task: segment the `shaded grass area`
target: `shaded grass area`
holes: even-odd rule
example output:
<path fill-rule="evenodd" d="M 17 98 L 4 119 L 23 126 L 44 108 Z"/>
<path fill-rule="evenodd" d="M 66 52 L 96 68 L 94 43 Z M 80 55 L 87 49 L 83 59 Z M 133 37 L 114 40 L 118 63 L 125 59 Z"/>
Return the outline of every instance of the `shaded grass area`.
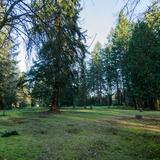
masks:
<path fill-rule="evenodd" d="M 49 114 L 40 109 L 28 109 L 7 111 L 7 116 L 0 116 L 0 134 L 9 131 L 15 130 L 20 134 L 4 138 L 0 137 L 0 160 L 77 160 L 148 160 L 160 160 L 160 112 L 152 112 L 148 111 L 141 113 L 137 111 L 131 110 L 109 109 L 104 107 L 100 108 L 97 107 L 92 110 L 74 109 L 63 109 L 60 114 Z M 143 119 L 141 120 L 135 119 L 135 114 L 143 114 Z"/>

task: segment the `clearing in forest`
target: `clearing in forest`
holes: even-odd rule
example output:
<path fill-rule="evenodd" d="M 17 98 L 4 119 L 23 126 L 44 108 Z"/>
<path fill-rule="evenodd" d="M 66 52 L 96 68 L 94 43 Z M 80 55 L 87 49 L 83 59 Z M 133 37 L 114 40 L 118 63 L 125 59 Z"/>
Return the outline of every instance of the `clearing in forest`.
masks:
<path fill-rule="evenodd" d="M 140 113 L 137 111 L 131 110 L 109 109 L 104 107 L 100 108 L 97 107 L 92 110 L 74 109 L 63 109 L 60 114 L 52 114 L 44 112 L 44 110 L 36 109 L 25 109 L 8 111 L 6 116 L 0 116 L 0 133 L 1 135 L 8 131 L 17 131 L 19 135 L 15 135 L 7 137 L 0 137 L 0 160 L 77 160 L 148 160 L 160 160 L 160 112 L 154 112 L 146 111 L 142 113 L 143 119 L 141 120 L 135 119 L 135 115 Z"/>

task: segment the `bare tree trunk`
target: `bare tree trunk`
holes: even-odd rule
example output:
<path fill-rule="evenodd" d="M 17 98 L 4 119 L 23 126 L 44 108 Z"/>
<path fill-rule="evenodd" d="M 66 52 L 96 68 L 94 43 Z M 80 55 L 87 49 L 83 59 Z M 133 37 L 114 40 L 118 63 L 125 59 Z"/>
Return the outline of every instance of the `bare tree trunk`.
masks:
<path fill-rule="evenodd" d="M 120 105 L 120 92 L 118 80 L 117 80 L 116 84 L 117 90 L 117 105 Z"/>
<path fill-rule="evenodd" d="M 150 99 L 149 100 L 149 106 L 151 110 L 156 110 L 156 99 L 152 98 Z"/>
<path fill-rule="evenodd" d="M 133 106 L 135 109 L 136 111 L 138 108 L 136 99 L 134 95 L 132 95 L 132 96 L 128 98 L 128 104 L 129 106 Z"/>
<path fill-rule="evenodd" d="M 58 107 L 58 101 L 59 89 L 57 84 L 55 85 L 54 86 L 53 91 L 54 89 L 52 97 L 51 112 L 52 112 L 56 113 L 60 111 Z"/>
<path fill-rule="evenodd" d="M 113 105 L 112 104 L 112 88 L 111 83 L 108 83 L 108 94 L 109 98 L 108 96 L 109 100 L 109 106 Z"/>

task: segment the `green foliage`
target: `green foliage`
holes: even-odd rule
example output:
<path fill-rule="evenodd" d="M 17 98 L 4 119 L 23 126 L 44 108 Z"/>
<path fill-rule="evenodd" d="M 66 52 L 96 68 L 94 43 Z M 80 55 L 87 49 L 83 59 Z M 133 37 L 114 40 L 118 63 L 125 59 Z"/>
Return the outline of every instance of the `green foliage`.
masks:
<path fill-rule="evenodd" d="M 3 137 L 8 137 L 12 136 L 19 135 L 17 131 L 6 131 L 0 136 Z"/>
<path fill-rule="evenodd" d="M 116 89 L 117 101 L 116 103 L 119 105 L 122 105 L 122 103 L 126 103 L 124 97 L 127 95 L 125 95 L 127 79 L 126 80 L 125 69 L 125 60 L 129 46 L 129 42 L 131 34 L 131 25 L 128 20 L 127 18 L 122 11 L 121 11 L 119 15 L 119 20 L 117 25 L 112 35 L 112 40 L 110 46 L 110 56 L 109 54 L 110 68 L 112 69 L 112 73 L 113 87 L 114 85 Z"/>
<path fill-rule="evenodd" d="M 103 67 L 102 58 L 103 58 L 102 56 L 103 52 L 101 44 L 98 42 L 97 42 L 94 48 L 92 53 L 92 57 L 89 68 L 88 75 L 88 86 L 90 91 L 91 97 L 97 97 L 97 99 L 95 103 L 102 105 L 102 100 L 104 85 L 104 78 Z"/>
<path fill-rule="evenodd" d="M 130 77 L 131 91 L 131 93 L 134 97 L 138 106 L 150 107 L 151 109 L 155 109 L 156 105 L 156 101 L 159 99 L 160 95 L 160 74 L 159 69 L 160 65 L 159 61 L 160 53 L 160 47 L 159 49 L 160 43 L 160 22 L 158 17 L 160 16 L 160 12 L 158 8 L 155 3 L 151 11 L 147 12 L 143 20 L 137 23 L 134 30 L 130 43 L 128 55 L 127 59 L 128 73 Z"/>
<path fill-rule="evenodd" d="M 107 40 L 107 45 L 103 48 L 99 41 L 95 46 L 92 53 L 91 59 L 86 58 L 85 34 L 80 27 L 79 22 L 79 14 L 82 8 L 79 0 L 34 0 L 25 2 L 20 0 L 14 1 L 5 0 L 0 6 L 0 109 L 10 106 L 26 106 L 32 103 L 32 106 L 50 106 L 53 111 L 57 106 L 70 105 L 79 105 L 83 106 L 96 104 L 99 105 L 123 105 L 148 108 L 153 109 L 157 109 L 160 101 L 160 74 L 159 70 L 160 66 L 159 58 L 160 48 L 160 10 L 157 1 L 147 10 L 141 20 L 131 22 L 125 14 L 125 9 L 120 12 L 116 26 L 111 32 Z M 15 32 L 24 37 L 23 32 L 27 39 L 28 50 L 34 60 L 32 68 L 27 76 L 18 74 L 16 57 L 17 47 L 13 41 L 17 38 Z M 128 1 L 127 4 L 131 4 L 136 6 L 137 2 Z M 31 81 L 28 84 L 27 80 Z"/>
<path fill-rule="evenodd" d="M 19 108 L 30 106 L 31 104 L 31 97 L 29 89 L 29 85 L 28 81 L 27 76 L 25 73 L 21 73 L 20 75 L 19 73 L 19 76 L 17 80 L 17 84 L 16 95 L 17 97 L 16 102 L 16 106 L 14 107 L 21 107 Z"/>
<path fill-rule="evenodd" d="M 93 52 L 89 70 L 88 71 L 88 80 L 89 94 L 91 98 L 90 101 L 94 102 L 94 99 L 99 99 L 103 94 L 105 104 L 127 105 L 131 106 L 155 109 L 158 107 L 160 96 L 160 75 L 159 71 L 160 65 L 159 61 L 160 45 L 160 39 L 159 35 L 160 31 L 160 11 L 158 7 L 158 3 L 154 3 L 152 7 L 148 10 L 144 16 L 145 17 L 136 23 L 129 22 L 127 17 L 122 11 L 120 12 L 118 22 L 114 30 L 112 30 L 108 39 L 108 42 L 104 50 L 99 43 L 96 44 Z"/>
<path fill-rule="evenodd" d="M 18 48 L 19 46 L 15 40 L 17 37 L 16 38 L 14 34 L 11 37 L 10 33 L 10 29 L 11 27 L 6 26 L 1 29 L 0 30 L 0 109 L 5 109 L 19 106 L 18 103 L 20 103 L 20 98 L 24 105 L 25 101 L 22 101 L 25 99 L 23 95 L 23 99 L 22 97 L 22 91 L 20 94 L 20 87 L 21 87 L 23 82 L 20 82 L 18 78 L 19 74 L 19 71 L 17 67 L 17 63 Z M 1 5 L 0 8 L 0 12 L 1 10 L 5 11 L 4 10 Z M 0 14 L 0 18 L 3 18 L 2 15 L 3 14 Z"/>
<path fill-rule="evenodd" d="M 5 40 L 6 38 L 6 34 L 9 32 L 5 31 L 6 33 L 0 33 L 0 109 L 4 108 L 5 107 L 11 107 L 11 105 L 15 103 L 16 99 L 16 79 L 17 71 L 16 65 L 17 63 L 15 59 L 16 53 L 17 52 L 13 52 L 13 49 L 16 49 L 16 46 L 11 45 L 11 43 L 9 40 Z"/>
<path fill-rule="evenodd" d="M 121 11 L 119 15 L 119 20 L 114 30 L 113 29 L 108 39 L 108 43 L 105 48 L 103 50 L 99 43 L 96 44 L 94 50 L 93 49 L 93 54 L 90 66 L 89 75 L 90 79 L 89 79 L 88 83 L 90 86 L 90 93 L 95 95 L 99 101 L 102 101 L 102 97 L 105 99 L 103 104 L 112 105 L 112 97 L 114 94 L 116 98 L 115 98 L 114 102 L 118 105 L 122 105 L 122 103 L 126 103 L 125 96 L 126 98 L 127 86 L 127 78 L 125 74 L 125 72 L 126 58 L 129 46 L 129 41 L 131 36 L 132 24 L 130 24 L 127 18 L 122 11 Z"/>
<path fill-rule="evenodd" d="M 83 43 L 85 39 L 84 35 L 81 30 L 78 23 L 79 13 L 81 9 L 80 6 L 79 1 L 75 0 L 66 1 L 62 1 L 48 2 L 49 6 L 47 5 L 43 12 L 40 13 L 43 19 L 50 25 L 50 29 L 48 30 L 37 20 L 38 25 L 43 29 L 41 30 L 37 29 L 37 25 L 33 26 L 33 37 L 37 35 L 37 40 L 44 38 L 42 34 L 46 35 L 45 36 L 45 40 L 40 42 L 42 46 L 38 53 L 36 62 L 33 68 L 29 74 L 34 78 L 31 78 L 35 84 L 33 92 L 37 91 L 37 96 L 42 97 L 42 93 L 47 95 L 43 98 L 45 102 L 49 100 L 49 103 L 56 103 L 56 105 L 59 105 L 60 101 L 66 97 L 62 94 L 68 94 L 73 95 L 75 92 L 75 88 L 77 88 L 79 80 L 77 81 L 77 77 L 79 79 L 79 72 L 81 76 L 82 67 L 85 56 L 86 49 Z M 40 86 L 42 90 L 38 93 L 36 85 Z"/>

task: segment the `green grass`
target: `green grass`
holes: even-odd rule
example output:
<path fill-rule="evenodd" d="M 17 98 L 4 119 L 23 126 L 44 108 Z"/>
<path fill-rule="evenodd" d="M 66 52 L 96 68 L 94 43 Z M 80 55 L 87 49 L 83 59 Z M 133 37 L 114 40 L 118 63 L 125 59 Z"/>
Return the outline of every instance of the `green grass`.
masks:
<path fill-rule="evenodd" d="M 97 107 L 92 110 L 75 109 L 63 109 L 60 114 L 49 114 L 39 109 L 28 109 L 7 111 L 7 116 L 0 116 L 0 133 L 4 133 L 6 131 L 10 131 L 14 130 L 18 131 L 19 135 L 3 138 L 5 137 L 0 137 L 0 160 L 160 160 L 160 112 L 153 112 L 147 111 L 140 113 L 138 111 L 130 110 L 110 109 L 103 107 Z M 144 118 L 141 121 L 134 118 L 136 114 L 142 114 Z"/>

